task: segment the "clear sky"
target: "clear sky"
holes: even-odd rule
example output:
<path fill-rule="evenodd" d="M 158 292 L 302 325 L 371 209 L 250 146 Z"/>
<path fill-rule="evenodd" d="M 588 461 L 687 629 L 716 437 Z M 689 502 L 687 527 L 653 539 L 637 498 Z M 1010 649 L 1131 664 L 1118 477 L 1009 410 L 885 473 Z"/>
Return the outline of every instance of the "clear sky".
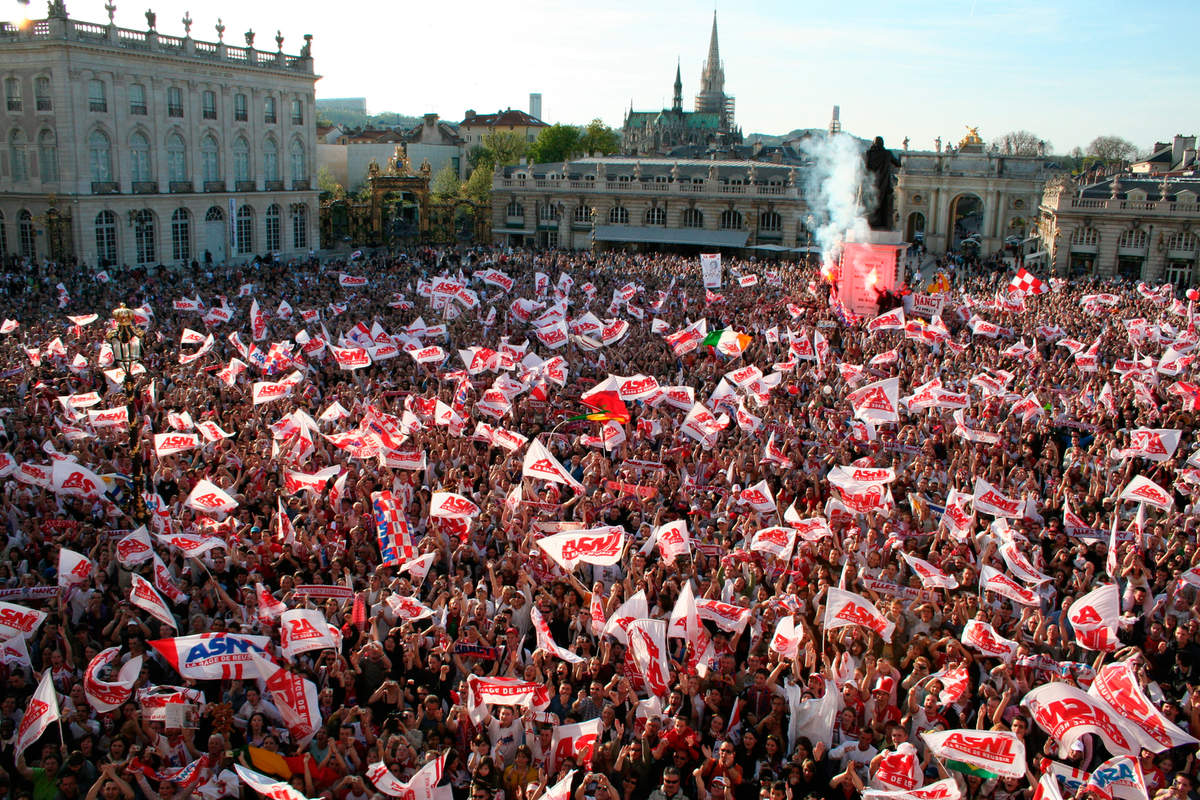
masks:
<path fill-rule="evenodd" d="M 1152 7 L 1126 0 L 961 0 L 957 2 L 718 0 L 720 46 L 728 92 L 736 97 L 736 117 L 744 132 L 784 133 L 794 128 L 827 126 L 833 104 L 840 105 L 844 129 L 862 136 L 883 135 L 894 148 L 908 135 L 914 148 L 932 148 L 935 136 L 956 142 L 972 124 L 986 140 L 1014 129 L 1029 129 L 1063 152 L 1103 134 L 1117 134 L 1146 149 L 1157 139 L 1200 130 L 1200 81 L 1188 66 L 1200 14 L 1196 0 L 1163 0 Z M 160 32 L 182 35 L 182 14 L 189 8 L 195 21 L 193 37 L 215 39 L 214 24 L 222 16 L 228 42 L 242 44 L 244 30 L 254 28 L 260 49 L 274 49 L 275 29 L 283 28 L 286 52 L 298 52 L 303 33 L 313 33 L 319 97 L 366 96 L 370 112 L 390 110 L 415 115 L 433 111 L 454 122 L 469 108 L 482 112 L 510 107 L 527 109 L 529 92 L 543 93 L 543 116 L 550 122 L 583 123 L 597 116 L 617 128 L 630 104 L 640 111 L 670 105 L 676 58 L 681 60 L 685 106 L 690 109 L 708 44 L 713 5 L 682 0 L 582 2 L 575 0 L 469 0 L 410 3 L 357 0 L 324 1 L 117 0 L 116 24 L 144 29 L 147 5 L 157 12 Z M 70 15 L 90 21 L 106 20 L 103 0 L 65 0 Z M 44 14 L 44 0 L 23 8 L 14 0 L 0 0 L 15 16 Z"/>

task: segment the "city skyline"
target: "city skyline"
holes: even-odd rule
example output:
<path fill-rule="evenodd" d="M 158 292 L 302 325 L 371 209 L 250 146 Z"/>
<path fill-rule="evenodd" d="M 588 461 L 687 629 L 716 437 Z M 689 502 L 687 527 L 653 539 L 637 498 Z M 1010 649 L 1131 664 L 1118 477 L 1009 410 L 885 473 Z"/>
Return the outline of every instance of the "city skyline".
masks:
<path fill-rule="evenodd" d="M 1112 21 L 1126 8 L 1114 0 L 1066 0 L 1052 4 L 975 0 L 955 6 L 922 2 L 895 8 L 884 0 L 869 0 L 836 8 L 802 9 L 778 0 L 739 5 L 717 4 L 727 92 L 737 98 L 737 121 L 745 133 L 782 134 L 796 128 L 825 128 L 834 105 L 840 105 L 843 128 L 859 136 L 883 135 L 893 149 L 907 136 L 913 149 L 932 149 L 936 136 L 955 144 L 971 125 L 989 141 L 1017 128 L 1032 131 L 1062 153 L 1109 133 L 1127 138 L 1141 150 L 1176 133 L 1195 133 L 1199 92 L 1166 54 L 1187 52 L 1186 34 L 1200 18 L 1200 8 L 1171 1 L 1156 10 L 1156 21 Z M 404 15 L 352 0 L 332 15 L 327 5 L 298 0 L 282 19 L 266 5 L 197 8 L 191 0 L 162 0 L 153 4 L 159 32 L 181 36 L 183 14 L 192 12 L 192 37 L 215 41 L 218 16 L 226 26 L 225 42 L 243 45 L 243 31 L 254 29 L 258 48 L 273 51 L 276 28 L 283 30 L 285 52 L 299 51 L 304 33 L 314 34 L 313 53 L 318 74 L 317 98 L 366 96 L 370 112 L 391 111 L 414 116 L 430 112 L 457 123 L 468 108 L 482 113 L 510 107 L 527 109 L 529 92 L 542 93 L 545 121 L 582 124 L 597 116 L 618 129 L 628 109 L 669 108 L 677 59 L 687 108 L 698 89 L 712 21 L 712 6 L 673 0 L 652 7 L 620 0 L 601 10 L 534 0 L 502 8 L 487 3 L 406 8 Z M 71 1 L 66 8 L 77 19 L 100 22 L 107 17 L 101 0 Z M 145 29 L 144 7 L 118 5 L 115 21 L 121 27 Z M 8 0 L 14 15 L 43 16 L 39 0 L 27 7 Z"/>

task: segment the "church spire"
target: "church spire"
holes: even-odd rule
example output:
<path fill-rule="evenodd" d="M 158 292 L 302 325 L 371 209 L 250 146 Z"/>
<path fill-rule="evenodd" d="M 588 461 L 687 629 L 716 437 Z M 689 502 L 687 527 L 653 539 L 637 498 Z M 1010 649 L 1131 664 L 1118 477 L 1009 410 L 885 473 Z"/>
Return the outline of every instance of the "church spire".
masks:
<path fill-rule="evenodd" d="M 707 78 L 710 71 L 716 72 L 720 70 L 720 62 L 718 42 L 717 19 L 717 11 L 714 9 L 713 21 L 707 60 L 705 67 L 705 77 Z"/>
<path fill-rule="evenodd" d="M 714 10 L 713 21 L 707 60 L 704 62 L 700 84 L 700 90 L 696 97 L 695 108 L 696 112 L 716 113 L 721 114 L 723 127 L 732 129 L 732 99 L 726 96 L 724 90 L 724 74 L 719 52 L 716 9 Z"/>
<path fill-rule="evenodd" d="M 682 112 L 682 86 L 680 66 L 677 58 L 677 70 L 674 85 L 673 103 L 672 108 L 674 112 Z"/>

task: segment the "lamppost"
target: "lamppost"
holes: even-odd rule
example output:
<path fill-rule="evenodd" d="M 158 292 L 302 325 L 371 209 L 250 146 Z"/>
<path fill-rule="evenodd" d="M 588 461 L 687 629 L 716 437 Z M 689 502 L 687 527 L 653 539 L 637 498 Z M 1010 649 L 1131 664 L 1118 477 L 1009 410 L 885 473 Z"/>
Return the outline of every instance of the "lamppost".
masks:
<path fill-rule="evenodd" d="M 145 368 L 142 362 L 145 330 L 134 326 L 134 312 L 123 304 L 112 311 L 112 317 L 116 324 L 106 339 L 112 349 L 115 363 L 120 366 L 124 374 L 123 383 L 129 428 L 129 446 L 131 465 L 132 498 L 128 512 L 138 526 L 149 523 L 149 512 L 142 494 L 144 486 L 144 459 L 140 449 L 141 415 L 138 410 L 136 383 L 132 373 L 135 367 Z"/>

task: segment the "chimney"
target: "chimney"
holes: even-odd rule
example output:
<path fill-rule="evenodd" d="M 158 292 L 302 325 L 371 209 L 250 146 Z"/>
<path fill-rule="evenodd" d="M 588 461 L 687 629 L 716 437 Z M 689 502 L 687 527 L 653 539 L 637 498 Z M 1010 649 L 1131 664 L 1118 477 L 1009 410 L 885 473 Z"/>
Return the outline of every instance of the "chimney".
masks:
<path fill-rule="evenodd" d="M 476 112 L 472 109 L 468 109 L 465 113 L 464 120 L 468 121 L 472 119 L 472 118 L 476 116 Z"/>
<path fill-rule="evenodd" d="M 1185 136 L 1178 134 L 1173 137 L 1172 144 L 1172 156 L 1171 163 L 1168 169 L 1175 169 L 1183 160 L 1185 151 L 1190 148 L 1195 149 L 1195 136 Z"/>
<path fill-rule="evenodd" d="M 529 98 L 529 115 L 541 121 L 542 117 L 542 97 L 541 93 L 530 93 Z"/>
<path fill-rule="evenodd" d="M 842 129 L 840 121 L 840 106 L 834 105 L 833 107 L 832 116 L 829 127 L 829 131 L 830 135 L 840 133 Z"/>
<path fill-rule="evenodd" d="M 431 127 L 437 124 L 438 118 L 438 113 L 428 113 L 423 115 L 424 126 Z"/>

